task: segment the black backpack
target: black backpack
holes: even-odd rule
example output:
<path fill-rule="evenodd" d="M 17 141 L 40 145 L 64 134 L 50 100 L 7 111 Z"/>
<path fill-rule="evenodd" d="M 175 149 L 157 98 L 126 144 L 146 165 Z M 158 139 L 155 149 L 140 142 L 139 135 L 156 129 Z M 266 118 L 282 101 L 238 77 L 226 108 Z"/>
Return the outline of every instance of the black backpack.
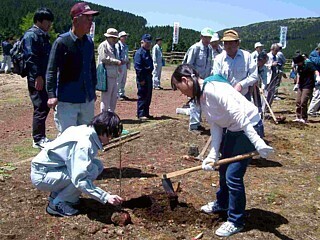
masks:
<path fill-rule="evenodd" d="M 13 47 L 10 51 L 11 56 L 13 65 L 13 73 L 20 75 L 21 77 L 25 77 L 27 76 L 26 61 L 24 56 L 23 47 L 23 35 L 13 46 Z"/>

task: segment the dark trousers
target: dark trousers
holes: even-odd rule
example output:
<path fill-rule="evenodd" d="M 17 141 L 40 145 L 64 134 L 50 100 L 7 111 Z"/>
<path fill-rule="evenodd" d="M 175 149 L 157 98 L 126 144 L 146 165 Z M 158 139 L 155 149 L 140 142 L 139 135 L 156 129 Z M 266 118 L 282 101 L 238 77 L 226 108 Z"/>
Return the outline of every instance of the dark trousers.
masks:
<path fill-rule="evenodd" d="M 138 98 L 137 105 L 137 117 L 141 117 L 146 116 L 147 118 L 150 114 L 149 111 L 150 103 L 151 105 L 152 93 L 153 85 L 152 78 L 152 74 L 149 75 L 144 79 L 145 83 L 144 85 L 141 85 L 139 81 L 140 79 L 137 78 L 137 87 L 138 91 L 137 94 Z"/>
<path fill-rule="evenodd" d="M 40 140 L 46 136 L 46 129 L 45 125 L 46 119 L 50 110 L 51 109 L 47 106 L 48 96 L 46 90 L 44 89 L 40 91 L 36 90 L 33 86 L 28 86 L 29 94 L 31 100 L 34 108 L 33 116 L 32 131 L 33 140 L 36 142 L 40 141 Z"/>
<path fill-rule="evenodd" d="M 248 165 L 251 159 L 250 158 L 229 164 L 221 165 L 219 168 L 220 186 L 216 194 L 217 200 L 218 205 L 224 208 L 228 209 L 228 221 L 233 222 L 237 226 L 243 226 L 245 214 L 246 200 L 245 188 L 243 179 Z M 242 154 L 248 153 L 255 150 L 253 145 L 243 132 L 234 132 L 226 131 L 223 137 L 223 140 L 221 148 L 222 158 L 227 158 Z"/>
<path fill-rule="evenodd" d="M 298 119 L 302 119 L 307 120 L 308 116 L 307 113 L 308 107 L 308 103 L 312 96 L 313 90 L 314 89 L 298 89 L 297 93 L 296 104 L 296 114 Z"/>

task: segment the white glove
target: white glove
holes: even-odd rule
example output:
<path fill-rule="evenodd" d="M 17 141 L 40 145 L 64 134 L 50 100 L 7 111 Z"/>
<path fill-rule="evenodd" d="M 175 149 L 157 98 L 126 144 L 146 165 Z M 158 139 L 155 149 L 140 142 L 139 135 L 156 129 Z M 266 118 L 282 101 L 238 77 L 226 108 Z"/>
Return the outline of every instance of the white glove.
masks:
<path fill-rule="evenodd" d="M 316 76 L 316 80 L 319 84 L 320 82 L 320 75 L 318 76 Z"/>
<path fill-rule="evenodd" d="M 299 88 L 299 84 L 295 84 L 293 90 L 293 91 L 297 91 Z"/>
<path fill-rule="evenodd" d="M 202 165 L 202 169 L 206 171 L 214 171 L 214 166 L 213 168 L 210 164 L 209 166 L 209 163 L 214 163 L 218 160 L 208 157 L 204 160 L 203 159 Z"/>
<path fill-rule="evenodd" d="M 263 139 L 260 138 L 256 143 L 255 146 L 256 149 L 259 153 L 262 158 L 267 158 L 269 154 L 273 153 L 274 151 L 274 149 L 266 144 L 263 140 Z"/>

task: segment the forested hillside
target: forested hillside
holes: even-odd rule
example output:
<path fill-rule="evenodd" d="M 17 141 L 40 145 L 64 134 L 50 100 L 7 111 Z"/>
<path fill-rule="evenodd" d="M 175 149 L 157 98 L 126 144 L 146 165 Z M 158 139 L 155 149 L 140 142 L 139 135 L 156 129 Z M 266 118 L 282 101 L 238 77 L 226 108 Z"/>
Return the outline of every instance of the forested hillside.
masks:
<path fill-rule="evenodd" d="M 53 27 L 56 33 L 62 33 L 69 30 L 71 26 L 71 20 L 69 14 L 70 8 L 78 1 L 72 0 L 1 0 L 0 15 L 0 36 L 1 40 L 6 36 L 12 36 L 19 37 L 23 32 L 20 26 L 24 17 L 29 13 L 34 13 L 37 8 L 42 7 L 47 7 L 52 10 L 55 16 Z M 128 43 L 131 49 L 133 49 L 140 46 L 139 42 L 143 33 L 150 33 L 153 37 L 160 36 L 164 38 L 164 51 L 171 50 L 172 38 L 172 27 L 168 26 L 154 27 L 146 27 L 147 21 L 145 18 L 126 12 L 116 10 L 96 4 L 89 3 L 92 9 L 97 10 L 100 12 L 99 16 L 95 17 L 96 26 L 95 41 L 98 44 L 106 38 L 103 35 L 109 27 L 113 27 L 120 31 L 124 30 L 129 33 Z M 189 46 L 199 39 L 199 32 L 188 29 L 180 29 L 180 33 L 183 37 L 175 49 L 176 50 L 184 51 Z"/>
<path fill-rule="evenodd" d="M 280 26 L 288 26 L 287 41 L 287 47 L 283 51 L 286 56 L 292 56 L 296 50 L 300 50 L 305 53 L 309 54 L 311 50 L 313 50 L 320 41 L 320 17 L 316 18 L 307 18 L 289 19 L 273 21 L 264 22 L 251 24 L 243 27 L 235 27 L 234 29 L 239 32 L 241 39 L 242 39 L 241 46 L 246 49 L 252 50 L 255 42 L 259 41 L 264 44 L 266 49 L 268 50 L 272 43 L 279 42 Z M 223 30 L 218 33 L 223 33 Z"/>
<path fill-rule="evenodd" d="M 320 40 L 320 18 L 308 18 L 304 19 L 289 19 L 256 23 L 241 27 L 233 28 L 238 31 L 241 38 L 241 47 L 252 51 L 255 42 L 259 41 L 265 44 L 265 48 L 268 50 L 273 42 L 279 42 L 280 26 L 288 26 L 287 43 L 287 48 L 283 50 L 287 56 L 291 57 L 294 53 L 298 49 L 306 53 L 310 52 Z M 32 15 L 37 8 L 43 6 L 50 8 L 56 17 L 53 26 L 54 33 L 62 33 L 69 30 L 71 25 L 71 20 L 69 16 L 70 7 L 77 1 L 73 0 L 1 0 L 0 15 L 0 41 L 6 36 L 20 37 L 24 28 L 22 19 Z M 172 26 L 166 26 L 146 27 L 147 20 L 141 16 L 137 16 L 130 13 L 116 10 L 95 4 L 89 3 L 92 8 L 99 11 L 100 15 L 95 18 L 96 26 L 96 30 L 95 41 L 97 46 L 104 38 L 103 34 L 110 27 L 114 27 L 120 31 L 124 30 L 130 34 L 128 41 L 130 49 L 134 49 L 139 47 L 140 38 L 142 34 L 149 33 L 155 37 L 160 36 L 164 39 L 163 47 L 164 51 L 171 51 L 172 39 Z M 200 31 L 196 31 L 189 29 L 180 29 L 180 33 L 179 44 L 175 46 L 174 51 L 185 51 L 195 42 L 199 39 Z M 224 29 L 219 31 L 221 37 Z"/>

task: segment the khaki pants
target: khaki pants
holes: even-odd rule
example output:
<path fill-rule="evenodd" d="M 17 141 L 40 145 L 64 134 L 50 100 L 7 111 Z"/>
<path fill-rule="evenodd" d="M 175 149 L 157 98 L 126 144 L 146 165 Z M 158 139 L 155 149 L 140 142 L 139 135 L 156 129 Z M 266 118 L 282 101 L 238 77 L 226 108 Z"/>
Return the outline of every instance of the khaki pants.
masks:
<path fill-rule="evenodd" d="M 308 103 L 312 95 L 313 89 L 298 89 L 296 101 L 296 114 L 298 119 L 308 120 L 306 119 L 308 118 L 307 111 L 308 107 Z"/>

